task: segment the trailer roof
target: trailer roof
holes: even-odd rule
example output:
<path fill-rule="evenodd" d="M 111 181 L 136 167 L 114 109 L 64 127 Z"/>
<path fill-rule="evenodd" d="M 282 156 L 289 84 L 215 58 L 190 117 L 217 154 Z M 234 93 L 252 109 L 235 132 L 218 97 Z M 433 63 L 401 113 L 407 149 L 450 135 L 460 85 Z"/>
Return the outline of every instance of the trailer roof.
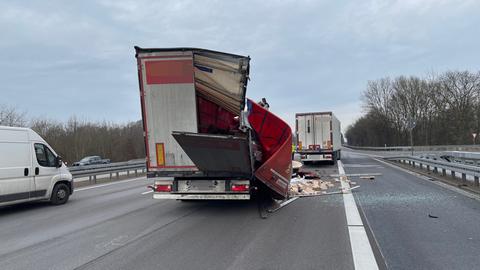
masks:
<path fill-rule="evenodd" d="M 330 115 L 334 114 L 330 111 L 331 112 L 311 112 L 301 113 L 297 113 L 296 112 L 295 117 L 301 116 L 312 115 Z"/>
<path fill-rule="evenodd" d="M 250 56 L 245 56 L 234 54 L 211 50 L 199 48 L 189 47 L 184 47 L 164 48 L 142 48 L 138 46 L 134 46 L 134 47 L 136 51 L 136 58 L 138 55 L 138 53 L 149 53 L 158 52 L 179 51 L 186 51 L 199 52 L 203 52 L 221 54 L 231 57 L 240 58 L 247 58 L 250 60 Z"/>

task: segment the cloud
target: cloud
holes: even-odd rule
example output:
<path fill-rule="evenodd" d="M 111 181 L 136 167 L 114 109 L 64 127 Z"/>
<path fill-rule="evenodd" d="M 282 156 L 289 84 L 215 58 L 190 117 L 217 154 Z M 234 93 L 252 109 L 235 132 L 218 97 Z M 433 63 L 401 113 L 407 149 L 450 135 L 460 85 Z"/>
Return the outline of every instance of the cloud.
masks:
<path fill-rule="evenodd" d="M 1 102 L 14 105 L 34 116 L 42 115 L 63 120 L 74 114 L 85 118 L 120 122 L 140 118 L 137 75 L 133 49 L 134 44 L 144 47 L 173 47 L 186 46 L 199 47 L 252 56 L 251 78 L 247 94 L 254 99 L 267 97 L 274 111 L 292 123 L 295 112 L 333 110 L 342 121 L 345 127 L 361 114 L 360 95 L 368 80 L 401 74 L 421 76 L 431 71 L 442 71 L 446 69 L 479 69 L 479 52 L 476 47 L 480 39 L 475 33 L 480 22 L 478 15 L 480 5 L 479 1 L 435 0 L 308 1 L 125 1 L 104 0 L 75 2 L 53 1 L 0 2 L 0 46 Z"/>

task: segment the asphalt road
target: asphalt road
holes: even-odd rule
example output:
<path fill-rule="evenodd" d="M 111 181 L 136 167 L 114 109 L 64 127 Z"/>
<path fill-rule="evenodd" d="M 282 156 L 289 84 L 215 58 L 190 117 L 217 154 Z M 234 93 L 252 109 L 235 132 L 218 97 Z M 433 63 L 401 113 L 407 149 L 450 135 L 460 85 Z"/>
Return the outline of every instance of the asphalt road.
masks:
<path fill-rule="evenodd" d="M 260 219 L 256 202 L 183 202 L 167 200 L 160 201 L 151 199 L 151 194 L 144 194 L 148 180 L 138 180 L 76 191 L 70 202 L 65 205 L 56 207 L 43 203 L 38 203 L 0 208 L 0 269 L 7 269 L 353 269 L 353 264 L 342 197 L 338 195 L 310 198 L 303 198 L 271 215 L 266 219 Z M 337 172 L 330 169 L 331 174 Z"/>
<path fill-rule="evenodd" d="M 354 194 L 358 205 L 363 211 L 381 252 L 389 269 L 479 269 L 480 261 L 480 201 L 469 198 L 426 179 L 422 179 L 407 172 L 396 169 L 374 160 L 367 156 L 345 151 L 342 156 L 346 174 L 365 173 L 383 173 L 374 180 L 350 179 L 361 186 Z"/>
<path fill-rule="evenodd" d="M 143 194 L 149 181 L 142 178 L 77 190 L 67 205 L 51 206 L 45 203 L 33 203 L 0 208 L 0 269 L 354 269 L 351 241 L 345 215 L 345 207 L 342 195 L 302 198 L 264 219 L 260 218 L 256 202 L 183 202 L 167 200 L 153 200 L 150 194 Z M 351 179 L 361 186 L 354 191 L 354 196 L 364 216 L 364 224 L 370 233 L 370 243 L 376 251 L 377 260 L 391 269 L 476 269 L 480 263 L 480 202 L 374 160 L 370 157 L 345 151 L 342 156 L 346 173 L 383 173 L 374 180 Z M 333 166 L 321 166 L 315 169 L 323 175 L 338 173 Z"/>

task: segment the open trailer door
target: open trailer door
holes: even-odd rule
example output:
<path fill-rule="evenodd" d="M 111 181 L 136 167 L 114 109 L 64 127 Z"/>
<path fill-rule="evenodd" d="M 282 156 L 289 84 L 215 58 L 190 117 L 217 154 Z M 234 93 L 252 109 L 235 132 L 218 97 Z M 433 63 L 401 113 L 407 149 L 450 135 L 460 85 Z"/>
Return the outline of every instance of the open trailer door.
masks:
<path fill-rule="evenodd" d="M 208 175 L 248 177 L 249 179 L 252 175 L 252 165 L 250 157 L 249 138 L 226 135 L 220 135 L 204 134 L 180 132 L 172 132 L 173 136 L 200 171 Z"/>
<path fill-rule="evenodd" d="M 256 132 L 256 137 L 262 147 L 263 153 L 262 165 L 255 171 L 255 177 L 276 193 L 276 197 L 283 199 L 288 197 L 289 186 L 292 173 L 292 164 L 291 155 L 292 135 L 290 126 L 280 118 L 254 102 L 248 98 L 247 104 L 248 114 L 248 120 L 252 128 Z"/>

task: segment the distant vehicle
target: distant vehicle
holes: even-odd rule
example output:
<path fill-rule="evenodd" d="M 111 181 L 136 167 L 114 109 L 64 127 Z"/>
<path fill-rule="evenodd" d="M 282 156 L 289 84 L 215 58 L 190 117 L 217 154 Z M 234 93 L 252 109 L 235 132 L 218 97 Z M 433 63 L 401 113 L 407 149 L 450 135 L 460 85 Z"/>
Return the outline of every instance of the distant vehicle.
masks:
<path fill-rule="evenodd" d="M 296 125 L 297 151 L 301 156 L 302 162 L 317 161 L 330 160 L 334 165 L 341 157 L 341 127 L 340 121 L 336 118 L 332 112 L 315 112 L 311 113 L 296 113 Z"/>
<path fill-rule="evenodd" d="M 103 159 L 99 156 L 88 156 L 81 159 L 81 160 L 72 164 L 74 166 L 82 166 L 89 165 L 104 164 L 108 164 L 111 162 L 110 159 Z"/>
<path fill-rule="evenodd" d="M 62 204 L 66 203 L 73 192 L 73 178 L 62 160 L 48 144 L 45 140 L 32 130 L 28 128 L 19 128 L 0 126 L 0 206 L 38 200 L 48 200 L 53 204 Z"/>

